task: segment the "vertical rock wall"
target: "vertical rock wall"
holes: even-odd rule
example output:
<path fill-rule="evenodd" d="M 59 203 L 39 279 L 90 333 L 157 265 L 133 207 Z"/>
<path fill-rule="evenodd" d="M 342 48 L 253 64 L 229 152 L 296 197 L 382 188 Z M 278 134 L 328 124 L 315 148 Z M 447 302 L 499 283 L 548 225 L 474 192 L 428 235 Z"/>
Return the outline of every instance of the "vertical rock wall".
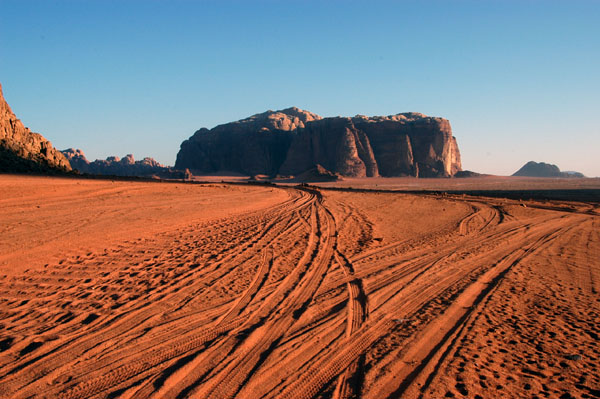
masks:
<path fill-rule="evenodd" d="M 248 174 L 285 175 L 297 175 L 320 165 L 329 171 L 345 176 L 360 177 L 393 176 L 449 177 L 461 170 L 460 154 L 448 120 L 415 113 L 408 113 L 382 117 L 369 117 L 363 116 L 326 118 L 294 108 L 259 114 L 244 120 L 197 131 L 190 139 L 183 142 L 177 157 L 176 169 L 188 168 L 199 174 L 226 171 Z"/>

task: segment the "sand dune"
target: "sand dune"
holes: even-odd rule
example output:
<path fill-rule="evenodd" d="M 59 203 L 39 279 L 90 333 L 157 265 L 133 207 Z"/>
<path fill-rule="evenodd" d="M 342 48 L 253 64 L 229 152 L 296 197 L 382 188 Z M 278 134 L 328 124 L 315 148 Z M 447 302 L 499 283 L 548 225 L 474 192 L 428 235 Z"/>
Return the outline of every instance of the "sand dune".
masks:
<path fill-rule="evenodd" d="M 600 397 L 600 322 L 600 209 L 597 203 L 510 200 L 456 195 L 344 192 L 269 186 L 124 182 L 1 176 L 0 211 L 0 398 L 99 398 L 429 398 Z"/>

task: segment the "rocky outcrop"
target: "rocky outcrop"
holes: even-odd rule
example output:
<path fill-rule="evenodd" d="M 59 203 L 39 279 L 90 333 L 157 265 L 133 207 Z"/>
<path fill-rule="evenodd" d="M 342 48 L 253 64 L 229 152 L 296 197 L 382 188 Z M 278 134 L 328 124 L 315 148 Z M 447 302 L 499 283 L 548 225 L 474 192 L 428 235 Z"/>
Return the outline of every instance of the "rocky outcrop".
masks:
<path fill-rule="evenodd" d="M 468 170 L 462 170 L 464 171 L 460 171 L 455 174 L 454 177 L 459 178 L 471 178 L 478 177 L 489 176 L 490 175 L 484 174 L 480 174 L 480 173 Z"/>
<path fill-rule="evenodd" d="M 406 113 L 390 116 L 368 117 L 364 116 L 323 118 L 311 113 L 294 107 L 279 111 L 268 111 L 237 122 L 218 126 L 213 129 L 200 129 L 190 139 L 183 142 L 177 157 L 176 168 L 189 168 L 196 173 L 209 173 L 228 171 L 255 175 L 259 174 L 276 175 L 298 175 L 319 165 L 331 173 L 354 177 L 389 176 L 418 176 L 423 177 L 452 176 L 461 170 L 460 154 L 448 120 L 415 113 Z"/>
<path fill-rule="evenodd" d="M 74 169 L 82 173 L 101 175 L 128 176 L 174 178 L 180 179 L 192 177 L 189 171 L 176 171 L 159 163 L 152 158 L 147 157 L 140 161 L 135 161 L 133 155 L 129 154 L 121 159 L 115 156 L 108 157 L 106 160 L 97 160 L 89 162 L 82 150 L 70 148 L 62 152 L 69 161 Z"/>
<path fill-rule="evenodd" d="M 584 175 L 578 172 L 561 172 L 558 166 L 542 162 L 529 161 L 515 173 L 511 176 L 536 177 L 584 177 Z"/>
<path fill-rule="evenodd" d="M 562 171 L 563 176 L 570 177 L 581 178 L 586 177 L 583 173 L 575 171 Z"/>
<path fill-rule="evenodd" d="M 1 84 L 0 87 L 0 172 L 11 173 L 11 172 L 22 173 L 26 172 L 41 173 L 58 173 L 71 171 L 71 167 L 68 161 L 61 152 L 55 149 L 50 142 L 38 133 L 34 133 L 24 126 L 22 122 L 16 117 L 3 97 Z"/>
<path fill-rule="evenodd" d="M 435 118 L 416 113 L 406 113 L 385 117 L 375 117 L 357 116 L 353 118 L 327 118 L 310 123 L 303 129 L 299 130 L 289 149 L 286 160 L 280 170 L 280 174 L 296 174 L 315 164 L 320 164 L 327 169 L 345 176 L 361 177 L 392 176 L 404 176 L 408 175 L 421 177 L 452 176 L 461 169 L 459 150 L 448 121 L 441 118 Z"/>
<path fill-rule="evenodd" d="M 275 175 L 284 161 L 286 154 L 296 130 L 304 127 L 306 123 L 320 118 L 319 116 L 296 108 L 289 108 L 281 111 L 270 111 L 252 116 L 246 119 L 218 126 L 210 130 L 203 128 L 199 130 L 189 139 L 182 143 L 175 165 L 176 169 L 188 168 L 194 172 L 209 173 L 225 171 L 243 173 L 250 175 L 258 175 L 262 174 Z"/>
<path fill-rule="evenodd" d="M 322 182 L 328 182 L 341 180 L 340 176 L 336 174 L 331 172 L 320 165 L 317 164 L 312 168 L 305 171 L 296 176 L 287 182 L 309 183 Z"/>
<path fill-rule="evenodd" d="M 82 150 L 77 149 L 69 148 L 71 149 L 60 151 L 67 159 L 71 165 L 72 169 L 77 170 L 82 173 L 88 173 L 89 167 L 89 162 L 85 156 Z"/>
<path fill-rule="evenodd" d="M 297 131 L 287 152 L 287 156 L 279 171 L 282 175 L 296 175 L 319 165 L 332 172 L 345 176 L 378 176 L 378 167 L 368 138 L 364 132 L 356 129 L 349 118 L 325 118 L 306 125 L 304 129 Z"/>

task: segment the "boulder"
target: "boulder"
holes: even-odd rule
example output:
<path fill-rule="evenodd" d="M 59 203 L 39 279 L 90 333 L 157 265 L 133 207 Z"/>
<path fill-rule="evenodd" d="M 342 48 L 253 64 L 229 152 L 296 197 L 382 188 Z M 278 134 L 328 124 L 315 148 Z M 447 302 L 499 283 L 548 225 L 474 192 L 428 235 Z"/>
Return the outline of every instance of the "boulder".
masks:
<path fill-rule="evenodd" d="M 289 181 L 294 182 L 305 183 L 314 182 L 328 182 L 341 180 L 341 177 L 337 174 L 333 173 L 322 166 L 318 164 L 313 167 L 301 173 L 294 178 Z"/>

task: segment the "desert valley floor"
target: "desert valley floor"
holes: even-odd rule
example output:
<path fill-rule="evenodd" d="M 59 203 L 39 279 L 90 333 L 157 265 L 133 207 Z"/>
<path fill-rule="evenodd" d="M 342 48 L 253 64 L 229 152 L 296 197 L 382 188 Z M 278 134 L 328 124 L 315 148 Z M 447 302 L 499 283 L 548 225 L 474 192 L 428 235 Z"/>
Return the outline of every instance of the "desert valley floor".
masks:
<path fill-rule="evenodd" d="M 263 185 L 161 183 L 0 175 L 0 398 L 464 398 L 600 398 L 600 203 L 591 201 L 522 200 L 433 193 L 352 192 Z"/>

